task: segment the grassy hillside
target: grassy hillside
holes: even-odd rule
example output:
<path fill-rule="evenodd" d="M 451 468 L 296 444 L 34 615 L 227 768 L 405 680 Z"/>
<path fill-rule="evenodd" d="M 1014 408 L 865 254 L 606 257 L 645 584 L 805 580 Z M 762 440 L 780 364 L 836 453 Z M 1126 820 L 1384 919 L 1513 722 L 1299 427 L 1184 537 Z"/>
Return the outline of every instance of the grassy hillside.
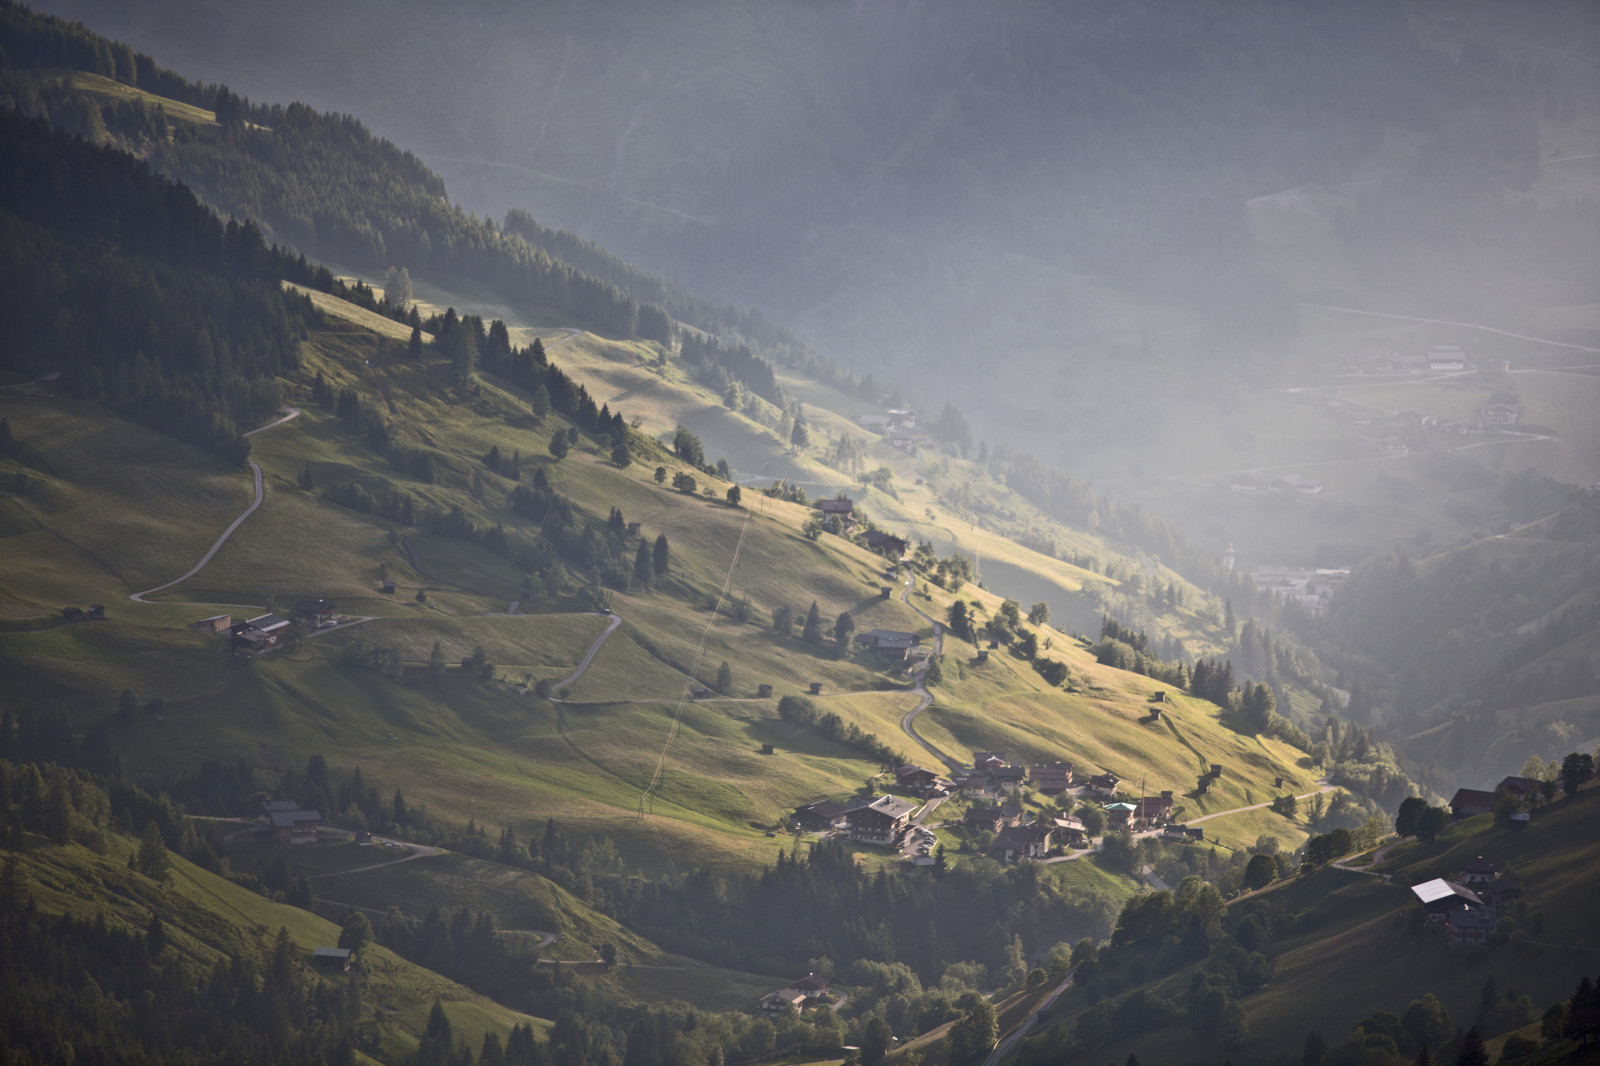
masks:
<path fill-rule="evenodd" d="M 1529 829 L 1519 833 L 1493 826 L 1488 815 L 1455 824 L 1432 845 L 1398 845 L 1374 870 L 1384 878 L 1327 867 L 1282 883 L 1255 899 L 1286 922 L 1284 937 L 1267 950 L 1276 963 L 1276 976 L 1262 991 L 1242 999 L 1250 1034 L 1244 1045 L 1230 1054 L 1234 1061 L 1265 1062 L 1286 1049 L 1299 1051 L 1308 1030 L 1317 1030 L 1334 1046 L 1363 1018 L 1380 1009 L 1402 1014 L 1413 1000 L 1432 992 L 1462 1028 L 1474 1023 L 1483 985 L 1492 976 L 1500 993 L 1529 994 L 1540 1013 L 1548 1003 L 1568 997 L 1581 976 L 1594 972 L 1597 923 L 1587 898 L 1600 868 L 1600 791 L 1592 789 L 1537 812 Z M 1502 860 L 1526 894 L 1505 924 L 1509 939 L 1483 951 L 1452 954 L 1438 935 L 1408 931 L 1401 911 L 1412 898 L 1408 886 L 1437 877 L 1455 877 L 1463 859 L 1478 855 Z M 1115 1040 L 1082 1057 L 1083 1062 L 1120 1061 L 1133 1051 L 1143 1061 L 1211 1063 L 1219 1050 L 1197 1039 L 1185 1025 Z M 1185 969 L 1152 987 L 1183 1007 L 1192 971 Z"/>
<path fill-rule="evenodd" d="M 108 924 L 143 931 L 155 914 L 164 922 L 170 946 L 183 965 L 203 969 L 239 957 L 264 962 L 271 951 L 275 930 L 286 929 L 307 971 L 311 948 L 335 946 L 341 932 L 336 924 L 299 909 L 273 902 L 173 855 L 171 878 L 164 886 L 128 869 L 128 857 L 138 844 L 123 837 L 109 837 L 110 849 L 103 855 L 77 844 L 62 846 L 39 844 L 15 854 L 24 889 L 44 913 L 104 918 Z M 475 1049 L 488 1031 L 503 1037 L 511 1027 L 530 1022 L 540 1033 L 548 1031 L 548 1022 L 513 1012 L 375 944 L 366 948 L 362 998 L 373 1018 L 381 1062 L 402 1061 L 414 1051 L 435 999 L 442 1000 L 454 1031 Z M 340 979 L 322 978 L 328 985 L 341 985 Z"/>

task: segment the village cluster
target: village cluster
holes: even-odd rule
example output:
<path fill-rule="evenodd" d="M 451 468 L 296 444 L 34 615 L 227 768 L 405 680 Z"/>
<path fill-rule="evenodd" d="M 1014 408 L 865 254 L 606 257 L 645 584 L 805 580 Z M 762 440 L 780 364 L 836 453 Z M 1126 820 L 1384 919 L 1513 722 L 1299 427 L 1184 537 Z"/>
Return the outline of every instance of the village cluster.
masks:
<path fill-rule="evenodd" d="M 279 645 L 293 624 L 297 624 L 308 631 L 336 627 L 340 621 L 331 602 L 321 599 L 307 599 L 295 602 L 287 618 L 272 612 L 244 620 L 236 620 L 229 614 L 213 616 L 192 623 L 191 628 L 199 631 L 228 635 L 225 647 L 237 658 L 249 658 L 263 654 Z"/>
<path fill-rule="evenodd" d="M 1137 831 L 1160 830 L 1165 838 L 1182 841 L 1203 840 L 1204 829 L 1173 823 L 1174 794 L 1169 790 L 1131 800 L 1117 798 L 1123 781 L 1114 773 L 1101 773 L 1075 785 L 1073 764 L 1060 762 L 1026 765 L 1011 763 L 1002 752 L 974 752 L 972 762 L 943 776 L 939 771 L 913 763 L 894 769 L 896 790 L 914 798 L 891 794 L 853 797 L 844 803 L 822 798 L 797 808 L 791 822 L 796 831 L 808 831 L 900 851 L 913 866 L 934 866 L 935 834 L 921 822 L 945 799 L 957 795 L 974 800 L 956 824 L 974 839 L 986 833 L 993 837 L 988 853 L 1002 862 L 1042 859 L 1063 849 L 1089 847 L 1091 840 L 1082 819 L 1068 816 L 1032 816 L 1018 803 L 1006 801 L 1029 786 L 1041 795 L 1055 798 L 1067 793 L 1101 801 L 1107 827 Z"/>

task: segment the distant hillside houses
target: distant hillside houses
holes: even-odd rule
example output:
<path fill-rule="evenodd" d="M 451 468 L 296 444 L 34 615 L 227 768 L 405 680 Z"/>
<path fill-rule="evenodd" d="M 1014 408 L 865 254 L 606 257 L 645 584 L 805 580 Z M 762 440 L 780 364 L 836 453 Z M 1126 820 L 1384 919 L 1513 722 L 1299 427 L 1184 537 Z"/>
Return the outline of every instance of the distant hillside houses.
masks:
<path fill-rule="evenodd" d="M 1313 614 L 1320 614 L 1326 610 L 1333 594 L 1350 576 L 1349 568 L 1323 568 L 1315 569 L 1267 566 L 1258 568 L 1251 575 L 1257 589 L 1270 592 L 1280 599 L 1297 602 Z"/>
<path fill-rule="evenodd" d="M 1479 428 L 1494 428 L 1515 426 L 1518 422 L 1522 409 L 1519 405 L 1504 403 L 1489 403 L 1476 409 L 1474 421 Z"/>
<path fill-rule="evenodd" d="M 1230 484 L 1230 490 L 1235 493 L 1247 495 L 1264 495 L 1276 493 L 1306 495 L 1317 495 L 1323 492 L 1323 483 L 1319 480 L 1306 478 L 1298 474 L 1290 474 L 1269 478 L 1252 473 L 1247 473 L 1233 478 Z"/>
<path fill-rule="evenodd" d="M 1498 913 L 1523 895 L 1521 887 L 1515 882 L 1500 875 L 1503 864 L 1498 861 L 1476 857 L 1465 861 L 1456 881 L 1438 878 L 1412 886 L 1411 891 L 1426 925 L 1441 932 L 1452 951 L 1487 947 L 1498 925 Z"/>
<path fill-rule="evenodd" d="M 1466 371 L 1468 365 L 1464 351 L 1460 346 L 1450 345 L 1440 345 L 1435 347 L 1428 353 L 1427 368 L 1429 373 L 1439 373 Z"/>

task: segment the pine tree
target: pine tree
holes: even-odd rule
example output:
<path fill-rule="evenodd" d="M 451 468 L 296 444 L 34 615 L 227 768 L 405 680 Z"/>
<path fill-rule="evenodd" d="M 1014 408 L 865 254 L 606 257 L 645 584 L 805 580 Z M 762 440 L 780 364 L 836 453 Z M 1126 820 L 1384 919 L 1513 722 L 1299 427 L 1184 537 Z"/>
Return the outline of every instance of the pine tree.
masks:
<path fill-rule="evenodd" d="M 1462 1041 L 1461 1047 L 1456 1059 L 1456 1066 L 1488 1066 L 1489 1060 L 1487 1051 L 1476 1027 L 1469 1029 Z"/>
<path fill-rule="evenodd" d="M 539 384 L 533 391 L 530 401 L 530 408 L 536 423 L 542 421 L 551 411 L 551 401 L 549 393 L 545 385 Z"/>
<path fill-rule="evenodd" d="M 154 820 L 148 820 L 144 829 L 140 846 L 134 857 L 136 870 L 155 881 L 165 882 L 169 876 L 170 860 L 161 833 Z"/>
<path fill-rule="evenodd" d="M 1231 598 L 1228 598 L 1225 603 L 1225 616 L 1224 625 L 1230 638 L 1236 635 L 1237 626 L 1235 613 Z"/>
<path fill-rule="evenodd" d="M 802 639 L 811 644 L 820 644 L 823 636 L 820 611 L 817 601 L 812 601 L 802 631 Z"/>
<path fill-rule="evenodd" d="M 641 586 L 647 586 L 653 581 L 654 573 L 649 546 L 641 541 L 636 554 L 633 575 L 635 583 Z"/>
<path fill-rule="evenodd" d="M 733 687 L 733 677 L 729 663 L 725 659 L 720 665 L 717 673 L 715 685 L 716 690 L 725 695 L 730 694 Z"/>
<path fill-rule="evenodd" d="M 652 561 L 653 570 L 658 579 L 665 576 L 669 570 L 670 554 L 668 540 L 665 533 L 660 533 L 654 543 Z"/>
<path fill-rule="evenodd" d="M 558 461 L 564 458 L 570 452 L 570 444 L 567 433 L 562 429 L 557 429 L 552 435 L 548 447 L 551 455 Z"/>
<path fill-rule="evenodd" d="M 445 669 L 445 661 L 440 642 L 436 640 L 433 644 L 430 654 L 427 670 L 428 676 L 436 679 L 443 676 Z"/>
<path fill-rule="evenodd" d="M 856 624 L 848 609 L 839 615 L 833 629 L 834 640 L 842 650 L 848 650 L 850 639 L 856 628 Z"/>

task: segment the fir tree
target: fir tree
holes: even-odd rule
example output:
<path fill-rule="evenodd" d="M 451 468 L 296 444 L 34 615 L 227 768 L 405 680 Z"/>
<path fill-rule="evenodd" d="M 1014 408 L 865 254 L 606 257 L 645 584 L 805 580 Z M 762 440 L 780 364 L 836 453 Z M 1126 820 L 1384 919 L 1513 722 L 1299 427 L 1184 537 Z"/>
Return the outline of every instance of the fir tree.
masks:
<path fill-rule="evenodd" d="M 820 644 L 823 637 L 822 623 L 819 606 L 815 600 L 810 605 L 802 631 L 802 639 L 811 644 Z"/>
<path fill-rule="evenodd" d="M 670 558 L 670 551 L 667 537 L 665 533 L 660 533 L 656 539 L 653 546 L 652 565 L 656 578 L 664 577 L 668 573 Z"/>

